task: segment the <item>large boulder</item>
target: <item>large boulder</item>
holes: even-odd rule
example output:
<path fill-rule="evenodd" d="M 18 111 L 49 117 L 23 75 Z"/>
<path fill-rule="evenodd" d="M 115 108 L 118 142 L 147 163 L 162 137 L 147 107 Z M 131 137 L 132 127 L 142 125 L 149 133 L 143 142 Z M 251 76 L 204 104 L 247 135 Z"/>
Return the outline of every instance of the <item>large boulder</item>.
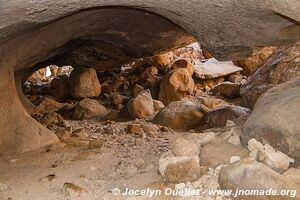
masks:
<path fill-rule="evenodd" d="M 275 86 L 285 82 L 296 77 L 300 76 L 300 43 L 296 43 L 295 45 L 288 47 L 283 47 L 279 49 L 279 50 L 266 60 L 264 64 L 259 67 L 247 80 L 241 87 L 240 92 L 246 105 L 251 108 L 252 108 L 259 97 L 269 89 Z"/>
<path fill-rule="evenodd" d="M 247 75 L 250 75 L 254 73 L 260 65 L 274 53 L 277 49 L 277 47 L 270 46 L 272 47 L 258 48 L 254 48 L 251 56 L 248 57 L 244 59 L 237 61 L 236 60 L 237 65 L 243 68 L 243 73 Z"/>
<path fill-rule="evenodd" d="M 101 92 L 101 86 L 97 77 L 97 73 L 96 73 L 95 69 L 89 68 L 76 68 L 71 72 L 70 77 L 70 90 L 72 97 L 81 99 L 84 98 L 90 98 L 97 97 Z"/>
<path fill-rule="evenodd" d="M 244 132 L 242 136 L 242 142 L 245 146 L 252 137 L 263 143 L 268 143 L 277 150 L 279 150 L 295 159 L 298 165 L 300 162 L 300 139 L 299 135 L 300 125 L 299 121 L 300 115 L 300 94 L 300 78 L 296 78 L 280 85 L 269 90 L 262 96 L 258 100 L 251 115 L 246 122 L 244 128 Z"/>
<path fill-rule="evenodd" d="M 66 75 L 60 75 L 56 77 L 51 81 L 51 86 L 52 86 L 54 90 L 53 95 L 57 100 L 61 102 L 64 101 L 70 97 L 69 77 Z"/>
<path fill-rule="evenodd" d="M 237 199 L 250 200 L 276 200 L 297 199 L 295 189 L 298 187 L 295 183 L 286 179 L 281 175 L 264 165 L 256 161 L 247 158 L 245 159 L 230 165 L 222 168 L 219 175 L 219 182 L 221 189 L 233 190 L 233 196 L 236 192 L 237 188 L 239 189 L 240 195 L 236 195 Z M 242 193 L 246 190 L 251 190 L 262 191 L 266 192 L 271 189 L 277 192 L 276 195 L 260 195 L 261 193 L 254 195 L 246 195 Z M 292 192 L 287 195 L 277 195 L 283 190 L 288 190 Z"/>
<path fill-rule="evenodd" d="M 166 105 L 173 101 L 178 101 L 185 97 L 190 95 L 194 90 L 194 82 L 191 75 L 189 70 L 184 68 L 180 68 L 171 71 L 167 73 L 163 80 L 161 84 L 158 98 L 161 101 Z"/>
<path fill-rule="evenodd" d="M 180 101 L 176 101 L 172 102 L 167 106 L 162 109 L 155 117 L 154 119 L 154 123 L 155 123 L 166 126 L 173 129 L 180 130 L 186 130 L 194 128 L 198 125 L 199 125 L 204 116 L 204 113 L 200 106 L 193 102 L 194 101 L 187 100 L 184 100 Z"/>
<path fill-rule="evenodd" d="M 229 106 L 225 106 L 215 109 L 211 110 L 206 113 L 206 116 L 207 124 L 212 127 L 222 127 L 226 126 L 227 119 L 228 120 L 233 120 L 239 118 L 243 120 L 245 120 L 250 116 L 251 112 L 251 110 L 250 109 L 239 106 L 231 105 L 227 105 Z"/>
<path fill-rule="evenodd" d="M 153 115 L 155 111 L 154 108 L 153 101 L 149 90 L 145 90 L 137 95 L 137 96 L 133 98 L 127 103 L 127 107 L 130 114 L 133 118 L 145 118 Z"/>
<path fill-rule="evenodd" d="M 102 105 L 96 100 L 94 99 L 84 98 L 86 99 L 81 100 L 76 106 L 73 116 L 74 119 L 88 119 L 96 117 L 101 118 L 105 116 L 109 111 Z"/>

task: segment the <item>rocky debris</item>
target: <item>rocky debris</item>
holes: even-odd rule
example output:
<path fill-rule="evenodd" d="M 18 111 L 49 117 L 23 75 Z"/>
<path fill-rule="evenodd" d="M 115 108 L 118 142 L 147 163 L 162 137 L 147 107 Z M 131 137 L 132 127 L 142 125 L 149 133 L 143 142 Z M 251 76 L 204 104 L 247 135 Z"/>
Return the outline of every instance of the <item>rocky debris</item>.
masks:
<path fill-rule="evenodd" d="M 130 114 L 132 118 L 146 118 L 152 116 L 154 113 L 154 107 L 152 97 L 149 90 L 145 90 L 133 98 L 127 103 L 127 107 Z"/>
<path fill-rule="evenodd" d="M 206 61 L 206 62 L 203 63 L 199 61 L 194 62 L 196 63 L 194 69 L 195 67 L 195 76 L 200 79 L 210 79 L 219 77 L 223 77 L 243 70 L 243 69 L 233 64 L 233 62 L 229 61 L 223 62 L 219 61 L 214 58 L 211 58 Z"/>
<path fill-rule="evenodd" d="M 247 75 L 250 75 L 254 73 L 260 65 L 272 55 L 277 49 L 277 47 L 265 47 L 263 48 L 254 48 L 251 56 L 242 60 L 236 61 L 237 65 L 243 68 L 243 73 Z"/>
<path fill-rule="evenodd" d="M 248 141 L 248 148 L 250 152 L 249 156 L 263 163 L 275 171 L 279 173 L 281 173 L 285 171 L 289 168 L 290 162 L 294 162 L 294 160 L 290 158 L 286 155 L 280 151 L 276 151 L 273 147 L 268 144 L 263 145 L 259 142 L 253 138 Z"/>
<path fill-rule="evenodd" d="M 246 122 L 244 128 L 244 132 L 242 136 L 242 141 L 243 145 L 246 145 L 250 139 L 254 138 L 263 143 L 268 143 L 277 150 L 282 152 L 295 159 L 296 163 L 294 164 L 298 165 L 300 160 L 298 135 L 300 129 L 300 125 L 298 122 L 300 115 L 300 110 L 295 108 L 300 108 L 300 79 L 298 78 L 282 84 L 269 90 L 263 96 L 259 98 L 251 115 Z"/>
<path fill-rule="evenodd" d="M 43 115 L 43 114 L 49 112 L 47 113 L 55 112 L 62 108 L 63 107 L 67 105 L 64 103 L 60 103 L 56 101 L 51 98 L 47 97 L 43 97 L 43 98 L 40 102 L 34 109 L 33 113 L 30 114 L 34 114 Z"/>
<path fill-rule="evenodd" d="M 218 93 L 222 95 L 225 95 L 226 97 L 235 98 L 240 96 L 240 90 L 241 84 L 229 82 L 230 81 L 226 81 L 226 82 L 221 83 L 215 86 L 213 90 L 214 93 Z"/>
<path fill-rule="evenodd" d="M 80 99 L 87 98 L 91 98 L 99 96 L 101 92 L 101 86 L 97 77 L 97 74 L 95 69 L 91 68 L 75 68 L 71 73 L 69 78 L 70 82 L 70 92 L 72 97 Z"/>
<path fill-rule="evenodd" d="M 178 183 L 190 181 L 195 181 L 200 178 L 201 174 L 201 171 L 199 163 L 199 157 L 197 156 L 185 156 L 175 157 L 169 152 L 165 153 L 167 154 L 162 155 L 159 161 L 159 170 L 161 174 L 167 182 L 176 183 Z"/>
<path fill-rule="evenodd" d="M 64 183 L 62 190 L 66 196 L 75 197 L 83 196 L 83 195 L 88 192 L 87 191 L 86 189 L 80 186 L 76 185 L 75 184 L 66 182 L 67 183 Z"/>
<path fill-rule="evenodd" d="M 288 47 L 282 47 L 277 50 L 272 56 L 267 59 L 265 63 L 258 68 L 247 80 L 241 87 L 240 93 L 245 103 L 248 107 L 253 108 L 258 98 L 263 94 L 269 89 L 280 84 L 300 76 L 300 63 L 299 59 L 300 53 L 300 43 L 296 43 L 295 45 Z"/>
<path fill-rule="evenodd" d="M 173 101 L 178 101 L 185 97 L 190 95 L 193 93 L 194 89 L 194 82 L 188 69 L 183 68 L 179 68 L 171 71 L 167 73 L 163 79 L 162 83 L 161 83 L 159 92 L 158 99 L 166 105 L 167 105 Z"/>
<path fill-rule="evenodd" d="M 76 106 L 73 116 L 73 119 L 78 119 L 76 120 L 85 119 L 90 119 L 96 117 L 101 118 L 108 114 L 108 110 L 96 100 L 94 99 L 84 98 L 86 99 L 81 100 Z"/>
<path fill-rule="evenodd" d="M 199 155 L 200 149 L 201 146 L 194 142 L 186 139 L 182 137 L 177 137 L 173 142 L 171 146 L 172 146 L 172 153 L 176 156 L 195 156 Z"/>
<path fill-rule="evenodd" d="M 251 110 L 247 108 L 241 107 L 242 106 L 228 105 L 230 106 L 226 106 L 211 110 L 206 113 L 206 116 L 207 124 L 212 127 L 222 127 L 226 126 L 226 122 L 229 120 L 233 120 L 239 118 L 245 120 L 250 116 L 251 112 Z"/>
<path fill-rule="evenodd" d="M 237 72 L 237 73 L 232 74 L 228 76 L 228 81 L 232 82 L 233 83 L 240 84 L 244 84 L 246 82 L 247 76 L 241 74 L 241 72 Z M 242 72 L 243 74 L 243 71 Z"/>
<path fill-rule="evenodd" d="M 69 78 L 67 75 L 60 75 L 56 77 L 51 81 L 51 85 L 53 89 L 53 95 L 56 99 L 57 101 L 61 102 L 66 100 L 70 97 L 70 93 Z"/>
<path fill-rule="evenodd" d="M 230 163 L 230 160 L 232 156 L 238 156 L 241 158 L 245 158 L 247 157 L 249 152 L 245 149 L 239 146 L 234 145 L 222 140 L 218 139 L 217 139 L 208 143 L 201 148 L 200 155 L 200 165 L 214 168 L 222 164 L 226 164 Z"/>
<path fill-rule="evenodd" d="M 128 124 L 127 129 L 128 132 L 132 134 L 136 134 L 139 135 L 142 131 L 141 125 L 137 123 L 130 123 L 132 124 Z"/>
<path fill-rule="evenodd" d="M 187 69 L 191 77 L 194 73 L 194 65 L 187 60 L 182 59 L 178 59 L 180 60 L 176 60 L 171 66 L 171 69 L 178 69 L 182 68 Z"/>
<path fill-rule="evenodd" d="M 181 48 L 177 49 L 173 51 L 174 53 L 174 57 L 185 58 L 183 59 L 198 60 L 204 60 L 205 58 L 202 53 L 202 50 L 199 43 L 196 42 Z"/>
<path fill-rule="evenodd" d="M 170 128 L 178 130 L 186 130 L 194 128 L 199 125 L 204 116 L 204 113 L 200 106 L 193 102 L 194 101 L 187 100 L 184 100 L 180 101 L 175 101 L 171 102 L 168 106 L 164 107 L 155 117 L 153 121 L 154 123 L 169 127 Z"/>
<path fill-rule="evenodd" d="M 212 90 L 212 89 L 216 87 L 216 85 L 217 85 L 224 82 L 225 80 L 225 78 L 223 77 L 217 77 L 219 78 L 208 79 L 198 80 L 200 79 L 195 79 L 195 83 L 196 93 L 197 91 L 197 90 L 202 93 L 204 92 L 202 91 L 208 92 Z M 199 95 L 194 95 L 197 96 Z"/>
<path fill-rule="evenodd" d="M 173 52 L 168 52 L 163 54 L 157 55 L 152 57 L 147 60 L 149 63 L 154 65 L 155 66 L 156 66 L 162 70 L 167 71 L 170 66 L 169 64 L 174 60 L 174 57 Z"/>
<path fill-rule="evenodd" d="M 221 189 L 226 189 L 236 191 L 237 189 L 242 190 L 262 190 L 266 191 L 271 189 L 270 188 L 279 192 L 283 190 L 287 190 L 291 191 L 297 187 L 293 182 L 287 180 L 281 175 L 264 165 L 254 160 L 247 158 L 229 165 L 222 168 L 220 172 L 218 181 L 220 185 Z M 238 197 L 242 199 L 250 200 L 255 199 L 259 200 L 270 199 L 291 199 L 293 198 L 288 196 L 272 195 L 266 196 L 258 195 L 242 195 L 242 192 Z"/>
<path fill-rule="evenodd" d="M 45 126 L 49 126 L 51 124 L 56 124 L 62 122 L 63 122 L 64 119 L 63 118 L 60 114 L 53 112 L 51 113 L 46 113 L 40 118 L 37 120 L 39 121 Z"/>

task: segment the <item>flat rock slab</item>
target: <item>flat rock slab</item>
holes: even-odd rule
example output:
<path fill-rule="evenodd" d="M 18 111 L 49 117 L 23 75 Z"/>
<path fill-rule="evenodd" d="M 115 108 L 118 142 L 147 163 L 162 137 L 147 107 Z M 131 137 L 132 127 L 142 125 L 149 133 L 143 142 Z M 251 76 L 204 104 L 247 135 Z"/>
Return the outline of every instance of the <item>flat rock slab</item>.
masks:
<path fill-rule="evenodd" d="M 195 61 L 195 70 L 194 74 L 197 78 L 202 79 L 209 79 L 226 76 L 239 71 L 242 71 L 243 69 L 234 65 L 232 61 L 228 61 L 224 62 L 219 61 L 214 58 L 210 58 L 205 62 L 203 63 L 199 61 Z"/>

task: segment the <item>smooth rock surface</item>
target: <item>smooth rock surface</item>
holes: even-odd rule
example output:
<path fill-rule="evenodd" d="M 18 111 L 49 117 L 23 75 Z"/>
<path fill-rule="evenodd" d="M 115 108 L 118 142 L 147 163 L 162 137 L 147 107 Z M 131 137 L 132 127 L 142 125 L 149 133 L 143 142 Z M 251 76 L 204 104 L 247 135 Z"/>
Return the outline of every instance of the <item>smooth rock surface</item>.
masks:
<path fill-rule="evenodd" d="M 199 61 L 197 61 L 194 68 L 195 70 L 195 76 L 200 79 L 209 79 L 226 76 L 239 71 L 242 71 L 243 69 L 233 64 L 233 62 L 229 61 L 225 62 L 221 62 L 215 59 L 216 58 L 212 58 L 203 63 Z"/>

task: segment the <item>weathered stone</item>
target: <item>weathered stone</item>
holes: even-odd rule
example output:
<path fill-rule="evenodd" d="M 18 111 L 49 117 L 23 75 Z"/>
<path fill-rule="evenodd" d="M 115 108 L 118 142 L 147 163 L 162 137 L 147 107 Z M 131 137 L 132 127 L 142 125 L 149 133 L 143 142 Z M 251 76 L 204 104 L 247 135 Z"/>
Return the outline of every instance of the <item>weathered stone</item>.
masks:
<path fill-rule="evenodd" d="M 172 102 L 167 106 L 162 109 L 155 117 L 153 121 L 155 123 L 166 126 L 173 129 L 182 130 L 187 130 L 193 128 L 194 128 L 198 125 L 199 125 L 204 116 L 204 114 L 200 106 L 191 101 L 187 100 L 182 100 L 184 101 L 176 101 Z"/>
<path fill-rule="evenodd" d="M 250 75 L 254 73 L 260 65 L 274 53 L 277 49 L 277 47 L 266 47 L 262 48 L 254 48 L 253 51 L 252 55 L 242 60 L 237 61 L 237 65 L 243 68 L 243 73 L 247 75 Z"/>
<path fill-rule="evenodd" d="M 44 97 L 44 99 L 35 107 L 33 113 L 31 114 L 41 114 L 41 115 L 48 112 L 55 112 L 57 111 L 66 105 L 67 104 L 61 103 L 60 103 L 48 97 Z"/>
<path fill-rule="evenodd" d="M 300 115 L 300 110 L 295 108 L 300 108 L 300 79 L 298 78 L 282 84 L 269 90 L 262 96 L 258 100 L 251 115 L 246 122 L 244 128 L 244 132 L 242 136 L 242 142 L 244 146 L 252 138 L 254 138 L 261 142 L 270 144 L 274 148 L 286 154 L 295 159 L 297 165 L 300 161 L 300 148 L 299 135 L 300 125 L 298 122 Z"/>
<path fill-rule="evenodd" d="M 193 75 L 194 71 L 194 65 L 187 60 L 182 59 L 178 59 L 180 60 L 177 60 L 172 64 L 171 69 L 178 69 L 182 68 L 187 69 L 191 77 Z"/>
<path fill-rule="evenodd" d="M 195 76 L 200 79 L 209 79 L 226 76 L 239 71 L 242 71 L 243 69 L 234 65 L 233 62 L 230 61 L 224 62 L 217 61 L 216 59 L 212 58 L 211 58 L 207 61 L 203 63 L 197 60 L 194 68 L 195 70 Z"/>
<path fill-rule="evenodd" d="M 153 101 L 149 90 L 145 90 L 145 91 L 140 93 L 135 97 L 130 100 L 127 104 L 127 107 L 130 114 L 133 118 L 145 118 L 153 115 L 154 114 L 154 110 Z"/>
<path fill-rule="evenodd" d="M 51 86 L 53 87 L 54 91 L 53 95 L 57 100 L 61 102 L 64 101 L 70 97 L 69 77 L 66 75 L 60 75 L 56 77 L 51 81 Z"/>
<path fill-rule="evenodd" d="M 223 100 L 215 98 L 216 97 L 208 96 L 200 96 L 202 97 L 198 97 L 199 102 L 201 103 L 201 107 L 205 106 L 204 110 L 207 112 L 210 110 L 216 109 L 219 108 L 226 106 L 228 106 L 228 103 L 227 103 Z"/>
<path fill-rule="evenodd" d="M 287 180 L 281 175 L 272 170 L 266 166 L 251 159 L 247 158 L 235 163 L 234 163 L 222 168 L 219 175 L 219 182 L 221 189 L 233 190 L 233 195 L 237 189 L 242 190 L 261 190 L 266 191 L 271 189 L 277 192 L 281 192 L 283 190 L 287 190 L 294 192 L 290 196 L 286 195 L 258 195 L 261 193 L 254 195 L 246 195 L 242 193 L 238 195 L 238 199 L 253 200 L 279 200 L 294 199 L 297 193 L 292 191 L 296 189 L 296 185 L 292 182 Z"/>
<path fill-rule="evenodd" d="M 240 158 L 244 158 L 248 156 L 248 151 L 245 149 L 241 147 L 234 145 L 222 140 L 217 139 L 208 143 L 201 148 L 200 155 L 200 165 L 202 166 L 206 166 L 214 168 L 222 164 L 230 163 L 230 160 L 232 156 L 239 156 Z"/>
<path fill-rule="evenodd" d="M 96 100 L 87 98 L 86 98 L 82 100 L 76 105 L 76 107 L 73 116 L 74 119 L 89 119 L 91 118 L 98 117 L 100 118 L 105 116 L 109 111 L 102 105 Z"/>
<path fill-rule="evenodd" d="M 159 163 L 159 170 L 161 174 L 167 182 L 176 183 L 180 183 L 190 181 L 194 181 L 200 178 L 201 174 L 201 169 L 199 163 L 199 158 L 197 157 L 171 157 L 167 158 L 163 156 L 163 157 L 160 158 Z"/>
<path fill-rule="evenodd" d="M 201 145 L 196 145 L 198 144 L 193 142 L 195 141 L 190 141 L 182 137 L 177 137 L 173 142 L 171 146 L 172 146 L 172 153 L 176 156 L 196 156 L 199 154 L 200 146 Z"/>
<path fill-rule="evenodd" d="M 269 89 L 280 84 L 300 76 L 300 62 L 299 58 L 300 54 L 300 43 L 296 43 L 295 45 L 288 47 L 282 47 L 278 50 L 272 56 L 267 59 L 265 63 L 258 68 L 247 80 L 241 87 L 240 93 L 245 103 L 248 107 L 253 108 L 258 98 L 263 94 Z"/>
<path fill-rule="evenodd" d="M 212 127 L 222 127 L 226 126 L 227 119 L 228 120 L 233 120 L 239 118 L 241 118 L 245 120 L 250 116 L 251 112 L 251 110 L 247 108 L 242 107 L 233 105 L 228 105 L 230 106 L 226 106 L 215 109 L 210 111 L 206 113 L 207 123 Z"/>
<path fill-rule="evenodd" d="M 71 73 L 69 78 L 70 82 L 70 90 L 72 97 L 81 99 L 82 98 L 90 98 L 97 97 L 101 92 L 101 86 L 98 80 L 97 75 L 95 69 L 89 68 L 75 68 Z"/>
<path fill-rule="evenodd" d="M 202 50 L 199 43 L 196 42 L 184 47 L 174 50 L 174 55 L 180 58 L 193 60 L 195 59 L 200 60 L 204 60 L 205 58 L 202 53 Z"/>
<path fill-rule="evenodd" d="M 286 155 L 281 152 L 272 152 L 260 151 L 258 154 L 258 161 L 259 161 L 270 167 L 270 168 L 279 173 L 281 173 L 287 170 L 289 167 L 290 162 L 293 162 L 293 159 L 290 158 Z"/>
<path fill-rule="evenodd" d="M 63 117 L 60 114 L 53 112 L 49 113 L 47 113 L 43 115 L 39 121 L 44 125 L 47 126 L 51 124 L 56 124 L 63 121 Z"/>
<path fill-rule="evenodd" d="M 62 190 L 65 194 L 66 196 L 75 197 L 81 196 L 85 194 L 86 192 L 87 194 L 87 190 L 84 188 L 80 186 L 76 185 L 72 183 L 66 183 L 68 182 L 64 183 Z"/>
<path fill-rule="evenodd" d="M 241 84 L 236 83 L 232 83 L 227 81 L 225 82 L 224 82 L 215 86 L 215 89 L 214 87 L 213 92 L 221 94 L 232 98 L 239 97 L 240 95 L 239 91 L 240 91 Z"/>
<path fill-rule="evenodd" d="M 158 99 L 164 103 L 164 105 L 167 105 L 173 101 L 178 101 L 185 97 L 191 95 L 194 90 L 194 82 L 188 70 L 183 68 L 179 68 L 181 69 L 177 69 L 173 70 L 166 74 L 160 86 L 160 90 L 159 92 Z"/>
<path fill-rule="evenodd" d="M 167 71 L 170 66 L 169 64 L 174 60 L 173 52 L 168 52 L 163 54 L 157 55 L 155 56 L 150 58 L 150 63 L 158 67 L 162 70 Z"/>

